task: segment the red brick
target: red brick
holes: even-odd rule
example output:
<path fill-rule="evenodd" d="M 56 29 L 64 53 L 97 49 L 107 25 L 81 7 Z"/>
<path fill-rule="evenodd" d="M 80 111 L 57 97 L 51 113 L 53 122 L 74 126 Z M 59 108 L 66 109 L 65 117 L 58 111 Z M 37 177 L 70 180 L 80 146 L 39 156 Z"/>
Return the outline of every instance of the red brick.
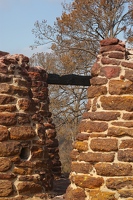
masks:
<path fill-rule="evenodd" d="M 120 61 L 115 59 L 113 59 L 102 57 L 101 61 L 102 63 L 102 64 L 106 65 L 105 64 L 118 65 L 120 64 Z"/>
<path fill-rule="evenodd" d="M 97 63 L 94 63 L 93 67 L 91 69 L 91 75 L 94 76 L 98 76 L 100 72 L 101 67 L 99 63 L 95 62 Z"/>
<path fill-rule="evenodd" d="M 125 52 L 125 48 L 118 44 L 117 45 L 113 45 L 103 46 L 100 48 L 100 53 L 111 51 L 116 51 Z"/>
<path fill-rule="evenodd" d="M 133 62 L 127 61 L 123 61 L 121 64 L 122 66 L 133 69 Z"/>
<path fill-rule="evenodd" d="M 115 45 L 119 43 L 119 39 L 115 38 L 106 38 L 108 39 L 104 39 L 100 41 L 100 45 L 102 46 Z"/>
<path fill-rule="evenodd" d="M 109 58 L 123 59 L 125 58 L 125 53 L 119 52 L 111 52 L 108 54 Z"/>
<path fill-rule="evenodd" d="M 133 82 L 133 70 L 125 70 L 125 78 Z"/>

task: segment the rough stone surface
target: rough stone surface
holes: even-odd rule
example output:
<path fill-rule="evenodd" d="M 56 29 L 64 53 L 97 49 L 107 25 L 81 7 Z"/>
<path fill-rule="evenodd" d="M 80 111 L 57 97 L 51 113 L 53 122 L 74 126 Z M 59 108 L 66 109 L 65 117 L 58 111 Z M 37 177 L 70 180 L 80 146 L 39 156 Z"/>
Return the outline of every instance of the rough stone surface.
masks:
<path fill-rule="evenodd" d="M 92 139 L 90 143 L 90 148 L 94 151 L 100 151 L 104 152 L 117 151 L 118 149 L 118 140 L 116 139 Z"/>
<path fill-rule="evenodd" d="M 12 194 L 13 194 L 13 186 L 11 181 L 5 180 L 0 180 L 0 197 L 4 197 L 2 198 L 7 197 Z"/>

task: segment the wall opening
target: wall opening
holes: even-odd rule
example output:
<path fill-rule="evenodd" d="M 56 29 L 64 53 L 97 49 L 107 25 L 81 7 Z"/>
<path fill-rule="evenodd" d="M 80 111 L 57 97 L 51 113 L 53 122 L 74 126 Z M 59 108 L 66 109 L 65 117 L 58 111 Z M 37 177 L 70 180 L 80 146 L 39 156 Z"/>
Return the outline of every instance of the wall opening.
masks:
<path fill-rule="evenodd" d="M 30 151 L 28 147 L 23 147 L 21 150 L 20 154 L 20 158 L 23 160 L 28 160 L 28 159 L 30 155 Z"/>

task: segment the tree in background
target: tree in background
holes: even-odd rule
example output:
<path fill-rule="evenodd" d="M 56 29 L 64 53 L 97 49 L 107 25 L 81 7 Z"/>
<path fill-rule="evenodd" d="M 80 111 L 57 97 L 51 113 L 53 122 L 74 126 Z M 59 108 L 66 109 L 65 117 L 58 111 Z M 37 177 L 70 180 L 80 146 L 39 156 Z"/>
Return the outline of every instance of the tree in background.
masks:
<path fill-rule="evenodd" d="M 63 3 L 63 12 L 61 17 L 57 18 L 53 26 L 48 25 L 46 20 L 41 22 L 37 21 L 33 30 L 36 39 L 33 48 L 41 45 L 50 44 L 51 53 L 44 53 L 33 55 L 30 62 L 43 66 L 46 69 L 48 73 L 56 73 L 60 75 L 73 73 L 83 75 L 89 75 L 92 66 L 96 58 L 96 56 L 99 50 L 99 40 L 109 37 L 119 37 L 119 33 L 123 33 L 124 38 L 129 42 L 133 42 L 133 0 L 90 0 L 75 0 L 71 3 Z M 58 135 L 62 149 L 67 149 L 62 146 L 64 138 L 65 147 L 68 145 L 71 151 L 70 142 L 74 141 L 77 130 L 77 127 L 85 107 L 86 96 L 86 88 L 77 86 L 54 86 L 52 85 L 49 90 L 51 104 L 50 107 L 53 114 L 54 123 L 56 124 Z M 68 155 L 64 155 L 61 157 L 68 157 Z"/>

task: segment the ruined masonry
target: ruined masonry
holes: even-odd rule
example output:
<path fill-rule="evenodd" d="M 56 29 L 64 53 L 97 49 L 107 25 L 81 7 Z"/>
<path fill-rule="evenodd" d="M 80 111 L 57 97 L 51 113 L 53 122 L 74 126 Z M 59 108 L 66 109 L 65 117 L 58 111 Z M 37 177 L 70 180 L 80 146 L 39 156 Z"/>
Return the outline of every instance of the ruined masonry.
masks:
<path fill-rule="evenodd" d="M 0 200 L 23 200 L 30 199 L 45 198 L 47 192 L 52 189 L 52 187 L 54 176 L 59 176 L 61 171 L 61 164 L 59 160 L 58 149 L 58 143 L 56 136 L 55 126 L 52 122 L 51 115 L 49 111 L 49 104 L 47 82 L 46 84 L 47 76 L 47 72 L 39 67 L 29 67 L 29 60 L 26 56 L 20 55 L 11 55 L 0 51 Z"/>
<path fill-rule="evenodd" d="M 71 183 L 67 190 L 66 195 L 66 200 L 133 200 L 133 55 L 130 55 L 130 51 L 126 51 L 125 44 L 117 39 L 113 38 L 114 39 L 106 39 L 101 41 L 100 53 L 97 57 L 97 61 L 93 66 L 91 72 L 92 74 L 91 85 L 88 89 L 88 101 L 86 111 L 83 115 L 83 119 L 79 125 L 79 132 L 71 153 L 72 160 L 70 177 Z"/>

